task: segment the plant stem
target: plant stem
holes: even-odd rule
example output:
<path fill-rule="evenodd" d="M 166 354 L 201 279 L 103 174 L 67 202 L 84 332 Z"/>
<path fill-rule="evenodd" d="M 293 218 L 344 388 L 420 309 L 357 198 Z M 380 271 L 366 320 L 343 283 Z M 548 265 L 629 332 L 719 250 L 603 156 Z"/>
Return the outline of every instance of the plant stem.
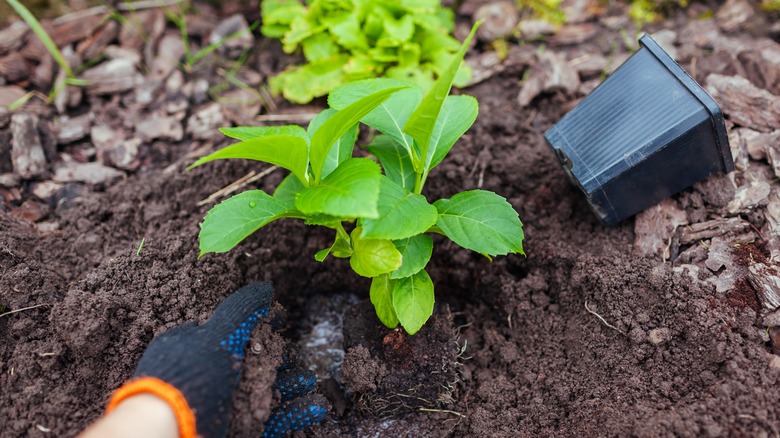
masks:
<path fill-rule="evenodd" d="M 413 191 L 416 194 L 420 194 L 423 186 L 424 181 L 423 180 L 422 173 L 419 173 L 415 172 L 415 183 Z"/>
<path fill-rule="evenodd" d="M 350 240 L 349 236 L 342 224 L 341 222 L 338 222 L 336 227 L 337 235 L 346 241 L 349 242 Z"/>

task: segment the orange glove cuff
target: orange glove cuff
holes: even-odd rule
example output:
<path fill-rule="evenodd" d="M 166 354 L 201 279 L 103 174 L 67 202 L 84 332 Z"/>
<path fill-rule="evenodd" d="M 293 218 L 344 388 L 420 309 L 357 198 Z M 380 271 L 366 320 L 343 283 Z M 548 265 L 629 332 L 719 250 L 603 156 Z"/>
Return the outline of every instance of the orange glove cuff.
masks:
<path fill-rule="evenodd" d="M 175 415 L 178 426 L 179 434 L 179 438 L 197 438 L 195 416 L 181 392 L 173 386 L 159 379 L 152 377 L 142 377 L 127 382 L 113 394 L 106 408 L 106 413 L 110 413 L 113 410 L 123 401 L 132 396 L 146 393 L 155 395 L 164 400 L 172 409 Z"/>

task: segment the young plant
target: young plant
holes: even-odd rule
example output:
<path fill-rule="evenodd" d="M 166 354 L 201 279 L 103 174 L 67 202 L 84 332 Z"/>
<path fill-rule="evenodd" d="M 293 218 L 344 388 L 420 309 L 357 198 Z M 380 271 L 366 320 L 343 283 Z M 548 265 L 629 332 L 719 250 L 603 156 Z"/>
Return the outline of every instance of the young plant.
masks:
<path fill-rule="evenodd" d="M 434 78 L 444 74 L 452 55 L 458 50 L 459 42 L 449 35 L 454 28 L 454 14 L 452 10 L 441 6 L 440 0 L 396 1 L 352 0 L 308 0 L 305 5 L 299 0 L 263 0 L 261 4 L 263 21 L 262 33 L 267 37 L 281 39 L 285 53 L 292 53 L 300 49 L 307 61 L 304 65 L 293 66 L 269 81 L 273 93 L 282 93 L 287 100 L 298 103 L 306 103 L 317 97 L 326 95 L 337 86 L 348 82 L 381 76 L 412 81 L 426 89 L 433 85 Z M 458 85 L 466 84 L 470 76 L 470 70 L 464 65 L 456 81 Z"/>
<path fill-rule="evenodd" d="M 490 191 L 472 190 L 430 203 L 421 192 L 431 170 L 443 160 L 455 143 L 474 123 L 478 110 L 477 99 L 467 95 L 449 96 L 452 82 L 475 30 L 476 26 L 432 88 L 424 96 L 419 86 L 394 79 L 369 79 L 344 85 L 334 90 L 327 99 L 331 107 L 318 115 L 305 130 L 300 126 L 223 128 L 222 133 L 241 141 L 200 159 L 191 168 L 216 159 L 241 158 L 265 161 L 291 171 L 271 195 L 259 190 L 248 190 L 217 205 L 205 216 L 199 236 L 201 254 L 227 251 L 258 229 L 276 219 L 291 218 L 304 220 L 306 224 L 324 226 L 335 230 L 333 245 L 316 253 L 315 259 L 322 262 L 328 255 L 349 259 L 351 268 L 359 275 L 371 278 L 370 297 L 379 318 L 387 327 L 394 328 L 400 323 L 408 333 L 415 334 L 432 314 L 434 303 L 434 286 L 425 268 L 431 257 L 433 246 L 432 233 L 445 235 L 460 246 L 489 257 L 522 252 L 523 230 L 518 215 L 504 198 Z M 352 154 L 358 131 L 358 121 L 381 132 L 367 147 L 383 168 L 370 158 L 355 158 Z"/>

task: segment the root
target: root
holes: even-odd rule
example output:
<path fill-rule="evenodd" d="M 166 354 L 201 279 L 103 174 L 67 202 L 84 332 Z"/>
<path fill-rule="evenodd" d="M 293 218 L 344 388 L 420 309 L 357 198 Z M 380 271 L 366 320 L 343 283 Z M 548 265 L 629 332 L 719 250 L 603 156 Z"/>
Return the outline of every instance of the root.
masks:
<path fill-rule="evenodd" d="M 612 329 L 625 336 L 627 335 L 627 334 L 616 327 L 612 325 L 608 322 L 600 315 L 589 308 L 587 300 L 584 305 L 585 309 L 590 313 L 595 316 L 606 326 Z"/>
<path fill-rule="evenodd" d="M 450 410 L 442 409 L 419 408 L 419 411 L 425 412 L 444 413 L 455 415 L 462 418 L 466 418 L 466 415 L 463 414 L 459 412 Z"/>
<path fill-rule="evenodd" d="M 5 316 L 20 312 L 37 308 L 46 306 L 50 306 L 50 304 L 40 304 L 36 305 L 10 311 L 0 314 L 0 318 L 4 317 Z"/>

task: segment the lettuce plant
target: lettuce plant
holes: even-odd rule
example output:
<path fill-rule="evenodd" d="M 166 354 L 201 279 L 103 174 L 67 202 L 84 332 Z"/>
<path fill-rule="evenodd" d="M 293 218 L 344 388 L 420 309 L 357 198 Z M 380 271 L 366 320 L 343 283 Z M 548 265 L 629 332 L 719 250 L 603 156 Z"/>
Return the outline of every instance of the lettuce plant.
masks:
<path fill-rule="evenodd" d="M 430 234 L 444 235 L 460 246 L 489 257 L 522 252 L 523 230 L 517 213 L 503 197 L 489 191 L 471 190 L 429 203 L 422 190 L 431 170 L 443 160 L 458 139 L 470 128 L 477 116 L 478 104 L 475 98 L 465 95 L 449 95 L 453 79 L 477 26 L 450 61 L 450 65 L 426 94 L 414 83 L 385 78 L 375 78 L 347 84 L 335 89 L 328 97 L 330 107 L 315 117 L 306 129 L 299 126 L 223 128 L 222 133 L 240 141 L 198 160 L 191 168 L 217 159 L 240 158 L 268 162 L 291 171 L 270 195 L 260 190 L 248 190 L 224 201 L 211 209 L 201 224 L 200 254 L 228 251 L 249 235 L 270 222 L 282 218 L 300 219 L 309 225 L 323 226 L 336 231 L 332 245 L 316 253 L 315 260 L 322 261 L 329 256 L 349 259 L 351 268 L 359 275 L 371 278 L 370 297 L 379 318 L 387 327 L 394 328 L 400 323 L 408 333 L 415 334 L 432 314 L 434 303 L 434 286 L 425 268 L 432 256 L 433 242 Z M 377 159 L 352 157 L 360 122 L 380 132 L 366 148 Z"/>
<path fill-rule="evenodd" d="M 439 0 L 308 0 L 305 5 L 299 0 L 263 0 L 261 4 L 263 24 L 262 33 L 271 38 L 281 39 L 285 53 L 293 53 L 300 49 L 308 62 L 303 65 L 293 66 L 270 80 L 272 92 L 282 93 L 287 100 L 298 103 L 306 103 L 316 97 L 324 96 L 339 85 L 352 81 L 381 76 L 412 81 L 426 89 L 432 85 L 435 77 L 442 75 L 448 67 L 449 59 L 458 50 L 459 42 L 450 36 L 454 26 L 454 15 L 451 9 L 442 7 Z M 456 85 L 466 84 L 471 74 L 465 64 L 455 81 Z"/>

